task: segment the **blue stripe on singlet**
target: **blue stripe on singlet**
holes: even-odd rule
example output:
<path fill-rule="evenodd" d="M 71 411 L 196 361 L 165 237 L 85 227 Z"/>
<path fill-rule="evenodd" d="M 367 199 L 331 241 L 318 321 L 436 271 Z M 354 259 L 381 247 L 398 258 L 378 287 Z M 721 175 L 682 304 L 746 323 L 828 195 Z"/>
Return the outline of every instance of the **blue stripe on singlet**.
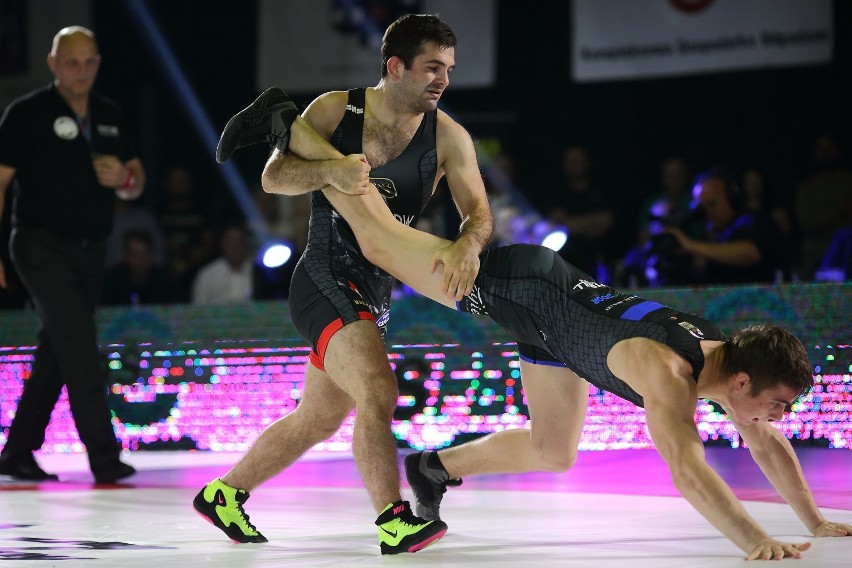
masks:
<path fill-rule="evenodd" d="M 550 366 L 562 368 L 566 368 L 568 366 L 562 362 L 556 361 L 540 360 L 532 358 L 519 354 L 519 359 L 520 359 L 529 363 L 546 366 Z"/>
<path fill-rule="evenodd" d="M 639 320 L 649 313 L 664 307 L 664 306 L 658 303 L 650 301 L 644 301 L 627 309 L 620 317 L 620 319 L 635 321 Z"/>

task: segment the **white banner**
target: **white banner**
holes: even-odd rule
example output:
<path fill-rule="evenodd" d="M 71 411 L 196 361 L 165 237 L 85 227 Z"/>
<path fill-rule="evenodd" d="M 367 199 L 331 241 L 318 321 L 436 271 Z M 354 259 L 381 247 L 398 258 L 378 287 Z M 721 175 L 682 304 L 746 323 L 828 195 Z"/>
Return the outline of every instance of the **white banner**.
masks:
<path fill-rule="evenodd" d="M 388 22 L 379 22 L 367 15 L 367 2 L 324 0 L 261 0 L 259 7 L 258 54 L 258 91 L 275 84 L 288 92 L 314 92 L 377 85 L 381 72 L 381 38 Z M 494 0 L 423 0 L 402 2 L 388 2 L 383 15 L 395 20 L 396 14 L 388 14 L 394 6 L 416 8 L 419 13 L 438 14 L 453 30 L 457 38 L 456 67 L 450 78 L 451 89 L 462 87 L 486 87 L 494 84 L 495 62 L 496 9 Z"/>
<path fill-rule="evenodd" d="M 831 61 L 833 48 L 833 18 L 831 0 L 572 0 L 573 26 L 572 59 L 574 80 L 580 82 L 657 77 L 765 67 L 817 64 Z"/>

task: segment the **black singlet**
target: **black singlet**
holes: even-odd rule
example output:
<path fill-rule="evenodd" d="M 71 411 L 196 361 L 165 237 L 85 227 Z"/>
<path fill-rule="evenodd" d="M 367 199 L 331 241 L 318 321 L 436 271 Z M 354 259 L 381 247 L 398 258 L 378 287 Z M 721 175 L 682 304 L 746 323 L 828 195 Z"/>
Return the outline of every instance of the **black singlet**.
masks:
<path fill-rule="evenodd" d="M 634 337 L 644 337 L 666 344 L 690 363 L 696 380 L 705 362 L 700 346 L 700 340 L 724 340 L 724 335 L 716 325 L 698 316 L 678 311 L 632 294 L 623 293 L 597 282 L 547 248 L 533 245 L 513 245 L 485 251 L 481 256 L 481 266 L 473 292 L 459 303 L 459 310 L 489 316 L 515 337 L 521 358 L 534 363 L 567 367 L 600 389 L 610 392 L 639 406 L 643 406 L 642 397 L 609 370 L 606 360 L 610 349 L 619 341 Z"/>
<path fill-rule="evenodd" d="M 360 319 L 374 320 L 384 338 L 387 329 L 393 280 L 391 276 L 365 259 L 350 227 L 336 212 L 322 193 L 312 192 L 312 207 L 307 246 L 295 269 L 290 288 L 289 302 L 292 320 L 300 335 L 312 345 L 311 363 L 324 370 L 325 349 L 332 335 L 344 326 Z M 406 149 L 397 157 L 371 172 L 370 178 L 380 188 L 391 211 L 398 220 L 410 225 L 415 224 L 432 193 L 437 173 L 437 152 L 436 143 L 437 111 L 425 113 L 418 129 Z M 362 152 L 365 99 L 365 88 L 349 90 L 346 111 L 330 140 L 333 146 L 346 155 Z"/>

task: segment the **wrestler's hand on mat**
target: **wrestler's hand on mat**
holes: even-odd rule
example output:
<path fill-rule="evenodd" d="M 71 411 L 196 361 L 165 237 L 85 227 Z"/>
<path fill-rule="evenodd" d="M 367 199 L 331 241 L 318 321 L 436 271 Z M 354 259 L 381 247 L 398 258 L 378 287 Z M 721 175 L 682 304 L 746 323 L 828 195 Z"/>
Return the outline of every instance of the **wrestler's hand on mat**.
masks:
<path fill-rule="evenodd" d="M 835 522 L 824 520 L 811 531 L 814 536 L 819 537 L 827 537 L 852 536 L 852 524 Z"/>
<path fill-rule="evenodd" d="M 460 301 L 463 297 L 471 293 L 480 265 L 478 250 L 460 241 L 455 241 L 450 245 L 437 251 L 432 260 L 432 273 L 436 271 L 441 264 L 444 268 L 443 272 L 442 287 L 444 294 L 456 301 Z"/>
<path fill-rule="evenodd" d="M 768 538 L 763 540 L 753 547 L 745 560 L 780 560 L 784 558 L 801 558 L 801 552 L 805 551 L 811 547 L 810 543 L 802 543 L 796 544 L 783 542 Z"/>
<path fill-rule="evenodd" d="M 329 175 L 329 183 L 339 191 L 345 194 L 354 195 L 360 195 L 368 193 L 372 188 L 369 179 L 369 175 L 371 168 L 366 158 L 363 154 L 351 154 L 339 159 L 330 161 L 332 169 Z"/>

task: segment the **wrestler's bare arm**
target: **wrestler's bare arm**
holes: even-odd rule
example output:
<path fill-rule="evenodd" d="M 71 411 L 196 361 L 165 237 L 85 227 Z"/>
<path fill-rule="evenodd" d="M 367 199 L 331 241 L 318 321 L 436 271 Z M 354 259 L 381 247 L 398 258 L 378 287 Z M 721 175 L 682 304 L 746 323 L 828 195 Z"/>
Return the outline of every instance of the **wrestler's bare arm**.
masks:
<path fill-rule="evenodd" d="M 433 267 L 443 265 L 444 271 L 442 280 L 446 296 L 458 301 L 471 292 L 479 267 L 479 255 L 490 239 L 493 228 L 493 221 L 481 173 L 478 165 L 473 142 L 468 132 L 459 124 L 439 109 L 437 129 L 437 149 L 440 169 L 446 176 L 449 188 L 462 220 L 460 233 L 448 247 L 437 252 L 433 260 Z"/>
<path fill-rule="evenodd" d="M 748 513 L 725 482 L 705 461 L 704 447 L 694 422 L 697 388 L 689 364 L 664 345 L 647 339 L 635 338 L 618 343 L 611 351 L 607 361 L 610 369 L 643 396 L 648 428 L 656 448 L 668 466 L 675 486 L 688 502 L 723 534 L 746 553 L 748 559 L 767 559 L 799 556 L 801 552 L 810 547 L 809 543 L 795 544 L 773 540 Z"/>
<path fill-rule="evenodd" d="M 329 185 L 344 193 L 360 194 L 370 190 L 368 180 L 370 167 L 363 155 L 342 156 L 327 140 L 342 116 L 346 105 L 346 93 L 334 91 L 320 96 L 309 105 L 302 117 L 297 117 L 291 126 L 290 153 L 285 154 L 276 149 L 265 165 L 261 178 L 263 188 L 266 192 L 287 195 L 297 195 L 307 193 Z"/>
<path fill-rule="evenodd" d="M 322 190 L 332 205 L 347 221 L 354 230 L 356 238 L 368 260 L 381 267 L 419 293 L 451 308 L 455 308 L 455 301 L 444 293 L 443 272 L 442 267 L 432 271 L 433 260 L 437 252 L 451 246 L 451 241 L 434 236 L 399 223 L 393 216 L 382 198 L 372 185 L 368 193 L 361 195 L 347 195 L 327 184 Z M 301 117 L 297 117 L 291 127 L 290 151 L 307 160 L 333 160 L 345 157 L 332 146 Z M 282 158 L 282 154 L 276 150 L 267 164 L 267 169 Z"/>
<path fill-rule="evenodd" d="M 852 525 L 827 521 L 819 510 L 804 476 L 798 459 L 789 440 L 776 428 L 769 423 L 761 422 L 736 426 L 757 464 L 778 492 L 791 506 L 805 526 L 816 536 L 852 536 Z"/>

